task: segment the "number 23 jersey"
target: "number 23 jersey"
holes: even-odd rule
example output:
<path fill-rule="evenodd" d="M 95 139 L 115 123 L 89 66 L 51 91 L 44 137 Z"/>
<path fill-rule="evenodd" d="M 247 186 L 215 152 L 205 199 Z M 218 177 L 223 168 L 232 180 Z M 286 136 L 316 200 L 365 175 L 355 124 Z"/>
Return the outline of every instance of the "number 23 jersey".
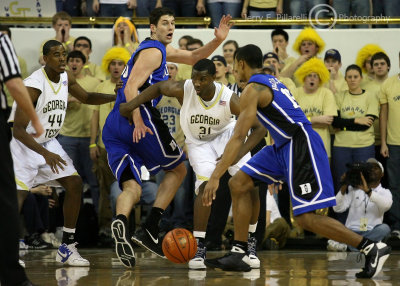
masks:
<path fill-rule="evenodd" d="M 32 73 L 28 78 L 27 77 L 24 81 L 25 86 L 34 88 L 42 91 L 38 98 L 35 109 L 39 119 L 45 131 L 40 137 L 34 139 L 39 143 L 43 143 L 48 141 L 57 136 L 63 124 L 65 117 L 67 107 L 68 95 L 68 76 L 66 72 L 60 73 L 60 79 L 58 83 L 51 82 L 48 78 L 43 68 L 42 68 Z M 35 133 L 30 121 L 26 129 L 28 133 Z"/>
<path fill-rule="evenodd" d="M 233 92 L 228 88 L 222 84 L 214 82 L 215 88 L 215 92 L 212 100 L 208 102 L 203 101 L 200 96 L 198 96 L 191 80 L 186 80 L 184 87 L 184 95 L 180 118 L 180 123 L 186 138 L 186 142 L 191 143 L 203 143 L 207 141 L 210 141 L 235 124 L 235 120 L 232 116 L 230 108 L 230 100 Z"/>

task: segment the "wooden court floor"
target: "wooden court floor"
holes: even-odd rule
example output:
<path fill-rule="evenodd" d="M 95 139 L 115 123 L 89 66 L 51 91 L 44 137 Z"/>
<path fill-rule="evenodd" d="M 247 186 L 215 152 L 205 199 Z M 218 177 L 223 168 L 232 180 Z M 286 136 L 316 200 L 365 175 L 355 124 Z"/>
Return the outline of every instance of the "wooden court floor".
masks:
<path fill-rule="evenodd" d="M 80 254 L 91 262 L 90 267 L 64 267 L 55 261 L 56 250 L 28 251 L 22 258 L 26 264 L 26 271 L 32 282 L 42 286 L 52 285 L 65 286 L 76 286 L 80 285 L 89 286 L 95 285 L 106 286 L 177 286 L 184 285 L 193 286 L 216 285 L 232 286 L 269 285 L 314 286 L 337 285 L 400 285 L 400 251 L 394 251 L 385 264 L 383 270 L 374 280 L 366 279 L 356 279 L 355 274 L 363 267 L 363 260 L 357 263 L 357 253 L 336 253 L 324 251 L 297 251 L 293 250 L 269 251 L 262 251 L 258 252 L 261 262 L 261 269 L 246 273 L 238 272 L 226 272 L 209 269 L 205 271 L 189 271 L 186 264 L 177 265 L 140 249 L 136 249 L 137 259 L 137 265 L 132 269 L 127 269 L 120 263 L 111 249 L 81 249 Z M 208 257 L 216 257 L 224 254 L 224 252 L 209 252 Z"/>

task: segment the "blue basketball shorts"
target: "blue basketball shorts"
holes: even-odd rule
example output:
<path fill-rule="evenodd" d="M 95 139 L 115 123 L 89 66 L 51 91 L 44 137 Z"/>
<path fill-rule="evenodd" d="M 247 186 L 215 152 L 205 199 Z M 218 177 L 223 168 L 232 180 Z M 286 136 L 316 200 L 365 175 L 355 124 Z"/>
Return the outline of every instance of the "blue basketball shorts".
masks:
<path fill-rule="evenodd" d="M 241 170 L 253 178 L 263 181 L 269 184 L 285 181 L 288 183 L 294 214 L 295 216 L 304 213 L 327 207 L 336 205 L 332 176 L 329 165 L 329 161 L 321 138 L 311 127 L 307 127 L 302 126 L 302 132 L 298 132 L 289 142 L 277 148 L 275 145 L 267 146 L 254 155 L 249 161 L 245 163 Z"/>
<path fill-rule="evenodd" d="M 107 118 L 106 122 L 103 129 L 102 138 L 107 152 L 109 165 L 112 171 L 122 188 L 120 179 L 124 170 L 129 166 L 137 182 L 141 185 L 141 174 L 140 169 L 143 164 L 151 174 L 156 174 L 160 169 L 169 170 L 173 169 L 186 159 L 184 154 L 170 133 L 168 128 L 161 118 L 158 110 L 149 104 L 145 104 L 140 107 L 141 114 L 145 125 L 152 130 L 153 135 L 148 133 L 137 143 L 133 143 L 133 136 L 134 124 L 130 125 L 128 119 L 123 117 L 119 114 L 118 107 L 113 109 Z"/>

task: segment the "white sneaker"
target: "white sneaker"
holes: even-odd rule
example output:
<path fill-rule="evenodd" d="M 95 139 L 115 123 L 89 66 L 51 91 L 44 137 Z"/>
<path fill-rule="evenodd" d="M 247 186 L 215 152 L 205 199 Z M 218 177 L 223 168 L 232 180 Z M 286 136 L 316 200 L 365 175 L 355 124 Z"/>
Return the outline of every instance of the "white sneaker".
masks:
<path fill-rule="evenodd" d="M 327 249 L 328 251 L 341 252 L 346 252 L 347 250 L 347 245 L 343 243 L 338 242 L 333 240 L 328 240 L 327 243 Z"/>
<path fill-rule="evenodd" d="M 23 260 L 19 259 L 19 263 L 21 267 L 22 266 L 24 269 L 25 267 L 25 262 Z M 0 286 L 1 286 L 1 285 L 0 284 Z"/>
<path fill-rule="evenodd" d="M 77 281 L 83 277 L 88 276 L 89 272 L 89 267 L 74 267 L 72 268 L 62 268 L 56 269 L 55 276 L 58 283 L 58 285 L 73 286 L 75 286 Z"/>
<path fill-rule="evenodd" d="M 206 269 L 206 266 L 204 262 L 206 255 L 206 247 L 203 243 L 199 242 L 197 247 L 197 251 L 193 259 L 190 260 L 188 264 L 189 268 L 190 269 L 194 269 L 198 270 L 202 269 Z"/>
<path fill-rule="evenodd" d="M 88 266 L 90 265 L 89 261 L 81 257 L 76 247 L 76 243 L 74 243 L 67 245 L 64 242 L 59 248 L 57 252 L 56 261 L 62 263 L 67 264 L 73 266 Z"/>
<path fill-rule="evenodd" d="M 56 238 L 54 233 L 49 233 L 45 232 L 41 234 L 41 238 L 47 243 L 51 244 L 55 249 L 58 249 L 62 243 Z"/>

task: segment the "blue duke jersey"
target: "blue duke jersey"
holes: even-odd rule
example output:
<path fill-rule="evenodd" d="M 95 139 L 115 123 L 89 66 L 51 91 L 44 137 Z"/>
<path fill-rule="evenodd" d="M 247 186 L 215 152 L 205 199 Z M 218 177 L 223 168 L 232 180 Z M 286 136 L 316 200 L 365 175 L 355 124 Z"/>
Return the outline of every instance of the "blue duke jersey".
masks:
<path fill-rule="evenodd" d="M 311 124 L 286 86 L 276 78 L 274 76 L 261 74 L 256 74 L 250 78 L 249 83 L 257 83 L 268 86 L 273 91 L 273 101 L 266 107 L 262 108 L 258 108 L 257 115 L 259 120 L 268 130 L 274 140 L 276 146 L 278 147 L 288 142 L 301 128 L 300 123 L 303 125 L 309 125 Z"/>
<path fill-rule="evenodd" d="M 264 181 L 270 184 L 285 180 L 288 184 L 295 217 L 300 214 L 335 205 L 336 203 L 328 158 L 321 138 L 312 128 L 305 115 L 286 87 L 277 79 L 271 75 L 257 74 L 250 78 L 249 83 L 258 83 L 269 87 L 274 95 L 270 104 L 263 108 L 257 107 L 257 116 L 259 120 L 268 130 L 274 140 L 274 145 L 266 146 L 253 156 L 241 169 L 245 173 L 254 178 Z"/>
<path fill-rule="evenodd" d="M 149 77 L 143 85 L 139 88 L 139 92 L 156 83 L 164 80 L 168 80 L 169 75 L 167 66 L 166 61 L 166 49 L 164 45 L 159 41 L 148 38 L 141 42 L 137 49 L 132 55 L 125 68 L 121 75 L 121 79 L 123 83 L 123 87 L 118 90 L 116 102 L 114 109 L 119 110 L 119 104 L 127 101 L 124 92 L 125 87 L 129 77 L 138 55 L 140 51 L 150 48 L 156 48 L 160 50 L 162 54 L 162 60 L 161 64 Z M 162 95 L 158 97 L 150 102 L 154 108 L 161 99 Z"/>

